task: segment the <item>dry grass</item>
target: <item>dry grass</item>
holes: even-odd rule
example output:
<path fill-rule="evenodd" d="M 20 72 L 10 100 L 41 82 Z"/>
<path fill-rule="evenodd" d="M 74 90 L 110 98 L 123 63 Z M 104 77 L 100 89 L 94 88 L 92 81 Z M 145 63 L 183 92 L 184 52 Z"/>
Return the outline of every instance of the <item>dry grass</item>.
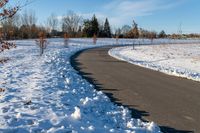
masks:
<path fill-rule="evenodd" d="M 7 58 L 3 58 L 1 59 L 0 60 L 0 64 L 3 64 L 9 61 L 11 59 Z"/>
<path fill-rule="evenodd" d="M 5 92 L 5 89 L 4 88 L 0 88 L 0 92 Z"/>
<path fill-rule="evenodd" d="M 195 63 L 200 62 L 200 56 L 197 56 L 192 58 L 192 62 Z"/>
<path fill-rule="evenodd" d="M 16 48 L 16 44 L 7 42 L 6 41 L 2 41 L 0 38 L 0 52 L 3 52 L 4 50 L 8 50 L 12 48 Z"/>

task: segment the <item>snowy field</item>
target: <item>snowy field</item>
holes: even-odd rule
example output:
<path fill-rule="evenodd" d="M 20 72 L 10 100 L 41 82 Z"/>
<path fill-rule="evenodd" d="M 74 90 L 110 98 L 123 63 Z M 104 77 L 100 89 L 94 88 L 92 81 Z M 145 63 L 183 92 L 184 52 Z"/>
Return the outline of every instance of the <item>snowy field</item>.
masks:
<path fill-rule="evenodd" d="M 91 40 L 85 40 L 85 42 L 78 40 L 72 40 L 69 48 L 63 47 L 63 39 L 51 39 L 48 47 L 44 55 L 40 57 L 39 54 L 39 50 L 34 41 L 31 40 L 27 41 L 16 41 L 18 48 L 7 51 L 0 54 L 0 58 L 9 58 L 10 60 L 6 63 L 0 65 L 0 88 L 5 91 L 0 91 L 0 132 L 13 132 L 17 133 L 36 132 L 62 133 L 90 132 L 96 132 L 100 133 L 107 132 L 139 132 L 143 133 L 159 132 L 159 128 L 153 122 L 145 123 L 131 118 L 131 113 L 128 109 L 114 105 L 107 96 L 106 96 L 101 92 L 96 91 L 93 85 L 89 84 L 86 80 L 82 79 L 72 67 L 70 64 L 69 60 L 71 56 L 80 50 L 92 47 L 94 47 Z M 100 42 L 100 40 L 98 45 L 105 45 L 112 44 L 114 41 Z"/>
<path fill-rule="evenodd" d="M 133 64 L 148 68 L 165 73 L 171 75 L 177 76 L 190 79 L 197 81 L 200 81 L 200 43 L 195 42 L 197 43 L 191 44 L 167 44 L 161 45 L 135 46 L 134 51 L 132 46 L 126 47 L 120 47 L 112 49 L 109 52 L 110 55 L 118 59 L 123 60 L 124 60 Z"/>
<path fill-rule="evenodd" d="M 15 41 L 18 47 L 14 49 L 0 53 L 0 59 L 5 58 L 9 58 L 8 62 L 0 65 L 0 132 L 14 133 L 25 133 L 29 132 L 38 133 L 42 132 L 46 133 L 66 133 L 89 132 L 102 133 L 106 132 L 123 133 L 159 133 L 160 131 L 158 126 L 152 122 L 147 123 L 132 118 L 130 111 L 124 107 L 118 106 L 111 102 L 107 96 L 100 91 L 96 91 L 93 85 L 89 84 L 86 80 L 82 79 L 72 67 L 70 63 L 70 57 L 77 52 L 84 49 L 106 45 L 127 44 L 132 44 L 141 42 L 147 44 L 151 42 L 148 40 L 119 40 L 117 43 L 115 39 L 99 39 L 97 45 L 92 44 L 92 39 L 71 39 L 68 48 L 64 47 L 62 39 L 49 39 L 49 44 L 43 56 L 39 56 L 39 50 L 34 40 Z M 156 40 L 155 43 L 164 43 L 170 40 Z M 148 50 L 144 47 L 138 47 L 135 51 L 143 49 Z M 189 40 L 185 40 L 184 44 Z M 127 47 L 125 50 L 131 48 Z M 174 40 L 176 43 L 179 42 Z"/>

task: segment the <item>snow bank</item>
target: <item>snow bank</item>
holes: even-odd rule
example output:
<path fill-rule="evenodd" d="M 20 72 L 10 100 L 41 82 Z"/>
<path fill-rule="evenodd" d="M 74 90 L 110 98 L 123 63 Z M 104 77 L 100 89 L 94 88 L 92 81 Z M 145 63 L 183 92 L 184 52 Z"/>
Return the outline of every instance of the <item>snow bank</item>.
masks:
<path fill-rule="evenodd" d="M 74 108 L 75 110 L 75 112 L 71 114 L 71 117 L 75 119 L 81 119 L 81 115 L 80 108 L 76 107 Z"/>
<path fill-rule="evenodd" d="M 190 79 L 197 81 L 200 81 L 200 43 L 196 44 L 195 43 L 193 44 L 170 44 L 160 45 L 136 46 L 133 50 L 133 47 L 120 47 L 112 49 L 109 52 L 110 55 L 118 59 L 126 61 L 131 63 L 137 65 L 148 68 L 165 73 L 171 75 L 177 76 Z"/>
<path fill-rule="evenodd" d="M 72 67 L 70 63 L 70 57 L 77 52 L 84 49 L 98 46 L 115 44 L 115 40 L 99 39 L 97 46 L 91 45 L 92 39 L 74 39 L 70 40 L 69 48 L 63 47 L 63 39 L 51 39 L 49 44 L 43 56 L 39 57 L 39 50 L 33 40 L 20 41 L 16 41 L 18 48 L 0 53 L 0 57 L 7 57 L 11 60 L 4 64 L 0 64 L 0 88 L 4 88 L 5 92 L 0 92 L 0 132 L 14 132 L 18 133 L 35 132 L 55 133 L 66 132 L 70 132 L 74 133 L 79 132 L 94 132 L 101 133 L 105 132 L 126 133 L 159 133 L 160 131 L 158 126 L 154 122 L 147 123 L 132 118 L 131 113 L 128 109 L 121 106 L 118 106 L 111 102 L 107 96 L 100 91 L 95 90 L 94 86 L 90 84 L 78 74 Z M 123 44 L 132 44 L 134 40 L 125 40 Z"/>

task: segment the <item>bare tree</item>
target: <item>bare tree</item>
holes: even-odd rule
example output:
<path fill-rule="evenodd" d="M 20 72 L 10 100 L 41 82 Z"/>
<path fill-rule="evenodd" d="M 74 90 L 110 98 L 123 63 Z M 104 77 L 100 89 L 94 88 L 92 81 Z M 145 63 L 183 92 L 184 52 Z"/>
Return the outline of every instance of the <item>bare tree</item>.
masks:
<path fill-rule="evenodd" d="M 117 46 L 119 43 L 119 38 L 122 33 L 120 28 L 119 28 L 115 30 L 115 34 L 116 42 Z"/>
<path fill-rule="evenodd" d="M 1 21 L 0 23 L 2 27 L 1 31 L 4 37 L 4 39 L 15 39 L 15 35 L 17 34 L 17 30 L 20 26 L 21 22 L 20 24 L 19 17 L 19 16 L 20 15 L 16 14 L 11 18 L 8 18 Z"/>
<path fill-rule="evenodd" d="M 130 31 L 127 36 L 129 38 L 133 38 L 138 39 L 139 37 L 139 32 L 138 25 L 133 19 L 133 26 L 131 27 L 133 27 Z"/>
<path fill-rule="evenodd" d="M 123 25 L 125 26 L 122 26 L 121 31 L 124 37 L 125 36 L 131 31 L 131 26 L 127 25 Z"/>
<path fill-rule="evenodd" d="M 35 13 L 33 10 L 29 10 L 28 12 L 27 10 L 25 11 L 24 12 L 21 16 L 21 19 L 22 25 L 31 26 L 34 24 L 36 24 L 37 20 Z"/>
<path fill-rule="evenodd" d="M 1 22 L 5 20 L 6 19 L 11 18 L 24 6 L 28 4 L 28 0 L 24 1 L 25 3 L 22 5 L 18 4 L 12 7 L 10 4 L 10 1 L 8 0 L 0 0 L 0 20 Z M 16 45 L 12 43 L 9 43 L 5 41 L 3 41 L 4 36 L 7 36 L 3 33 L 2 29 L 4 28 L 1 28 L 0 35 L 0 52 L 5 51 L 3 50 L 12 48 L 17 46 Z M 15 2 L 19 3 L 20 2 L 16 0 Z M 10 25 L 12 21 L 9 21 Z M 13 31 L 9 32 L 12 33 L 12 32 Z"/>
<path fill-rule="evenodd" d="M 21 23 L 24 28 L 26 34 L 28 34 L 28 38 L 32 38 L 33 37 L 32 34 L 33 36 L 33 31 L 37 21 L 37 18 L 34 11 L 31 10 L 27 11 L 28 10 L 24 11 L 24 12 L 21 16 Z"/>
<path fill-rule="evenodd" d="M 149 34 L 149 38 L 151 42 L 152 45 L 154 40 L 157 36 L 157 33 L 155 31 L 151 31 Z"/>
<path fill-rule="evenodd" d="M 0 0 L 0 20 L 3 20 L 4 19 L 13 17 L 19 9 L 19 6 L 12 7 L 8 7 L 9 0 Z"/>
<path fill-rule="evenodd" d="M 48 18 L 47 20 L 47 24 L 49 28 L 51 33 L 56 31 L 58 24 L 58 19 L 56 15 L 52 13 Z"/>
<path fill-rule="evenodd" d="M 79 15 L 78 15 L 72 11 L 69 11 L 66 16 L 63 17 L 62 22 L 62 28 L 63 32 L 67 32 L 68 33 L 70 37 L 75 37 L 78 32 L 79 28 L 79 25 L 80 27 L 82 21 L 82 17 Z"/>

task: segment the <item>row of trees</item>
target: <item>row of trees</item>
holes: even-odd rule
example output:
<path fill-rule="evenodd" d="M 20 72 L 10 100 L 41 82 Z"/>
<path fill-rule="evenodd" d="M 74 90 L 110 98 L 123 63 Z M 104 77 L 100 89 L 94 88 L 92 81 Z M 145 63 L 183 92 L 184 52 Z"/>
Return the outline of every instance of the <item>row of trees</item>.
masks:
<path fill-rule="evenodd" d="M 40 32 L 42 31 L 46 33 L 46 31 L 45 27 L 39 26 L 36 25 L 37 21 L 37 19 L 35 13 L 33 11 L 27 12 L 29 11 L 25 11 L 24 13 L 20 15 L 18 14 L 10 18 L 6 19 L 2 21 L 1 22 L 1 32 L 2 32 L 5 39 L 24 39 L 33 38 L 37 38 L 39 33 Z"/>
<path fill-rule="evenodd" d="M 70 37 L 92 37 L 95 35 L 99 37 L 108 37 L 108 38 L 112 36 L 111 31 L 111 30 L 108 19 L 106 17 L 105 23 L 101 25 L 94 14 L 91 20 L 87 19 L 88 20 L 83 20 L 83 18 L 75 13 L 71 11 L 66 14 L 68 15 L 63 16 L 62 19 L 61 24 L 61 28 L 59 27 L 60 25 L 58 18 L 55 14 L 50 15 L 45 23 L 45 26 L 37 25 L 37 18 L 34 12 L 32 11 L 25 11 L 25 12 L 21 14 L 17 14 L 14 16 L 9 18 L 2 21 L 1 22 L 1 28 L 0 30 L 3 35 L 6 39 L 20 39 L 37 38 L 39 33 L 42 32 L 46 33 L 47 37 L 51 37 L 62 36 L 67 33 L 69 38 Z M 57 29 L 61 29 L 61 31 L 59 30 Z"/>
<path fill-rule="evenodd" d="M 121 26 L 123 27 L 122 28 L 118 28 L 115 32 L 115 36 L 118 36 L 120 38 L 164 38 L 168 37 L 168 36 L 163 29 L 160 33 L 158 33 L 154 31 L 150 31 L 140 28 L 138 28 L 138 25 L 134 20 L 133 23 L 132 27 L 128 25 Z"/>
<path fill-rule="evenodd" d="M 46 37 L 51 37 L 62 36 L 67 33 L 68 37 L 93 37 L 95 34 L 97 37 L 108 38 L 114 37 L 125 38 L 134 38 L 143 37 L 148 38 L 153 35 L 154 32 L 149 32 L 145 30 L 139 29 L 137 23 L 133 21 L 133 25 L 132 27 L 127 25 L 123 26 L 120 30 L 120 28 L 116 30 L 115 34 L 112 34 L 111 29 L 109 22 L 109 21 L 106 17 L 105 22 L 101 23 L 96 17 L 95 15 L 90 19 L 86 19 L 85 21 L 82 17 L 71 11 L 66 15 L 62 18 L 61 25 L 62 26 L 61 31 L 57 30 L 59 29 L 59 21 L 57 16 L 53 14 L 49 16 L 45 24 L 45 26 L 38 26 L 37 23 L 37 18 L 34 12 L 32 11 L 26 11 L 22 14 L 16 14 L 14 17 L 6 19 L 1 22 L 1 27 L 2 25 L 1 31 L 6 39 L 19 39 L 38 38 L 38 33 L 43 32 L 48 36 Z"/>
<path fill-rule="evenodd" d="M 102 37 L 111 38 L 112 36 L 110 25 L 108 20 L 106 17 L 105 23 L 101 25 L 98 21 L 95 15 L 94 15 L 91 20 L 85 20 L 83 26 L 82 36 L 85 37 L 91 37 L 95 35 L 99 36 L 97 37 Z"/>
<path fill-rule="evenodd" d="M 110 38 L 112 36 L 111 31 L 110 25 L 108 20 L 106 17 L 105 23 L 101 24 L 100 23 L 96 17 L 95 14 L 90 21 L 90 19 L 83 20 L 83 18 L 75 13 L 70 11 L 67 15 L 63 17 L 62 22 L 62 32 L 64 33 L 68 33 L 70 37 L 93 37 L 95 35 L 99 37 L 106 37 Z"/>
<path fill-rule="evenodd" d="M 107 17 L 104 22 L 100 22 L 95 15 L 90 19 L 83 19 L 83 17 L 71 11 L 70 11 L 64 16 L 60 19 L 54 14 L 50 15 L 46 21 L 45 26 L 39 25 L 37 25 L 37 18 L 34 12 L 35 11 L 25 11 L 24 13 L 20 14 L 15 14 L 15 16 L 11 17 L 8 18 L 1 21 L 1 27 L 0 32 L 3 33 L 4 38 L 9 39 L 19 39 L 38 38 L 38 34 L 43 31 L 47 37 L 62 37 L 67 34 L 68 37 L 91 37 L 95 36 L 103 38 L 109 38 L 113 37 L 118 38 L 164 38 L 168 37 L 172 38 L 193 37 L 200 37 L 200 35 L 196 34 L 182 35 L 177 34 L 167 35 L 164 30 L 158 33 L 154 31 L 149 31 L 138 27 L 138 25 L 134 20 L 132 26 L 126 25 L 125 25 L 121 28 L 116 29 L 113 34 L 109 23 L 109 21 Z"/>

